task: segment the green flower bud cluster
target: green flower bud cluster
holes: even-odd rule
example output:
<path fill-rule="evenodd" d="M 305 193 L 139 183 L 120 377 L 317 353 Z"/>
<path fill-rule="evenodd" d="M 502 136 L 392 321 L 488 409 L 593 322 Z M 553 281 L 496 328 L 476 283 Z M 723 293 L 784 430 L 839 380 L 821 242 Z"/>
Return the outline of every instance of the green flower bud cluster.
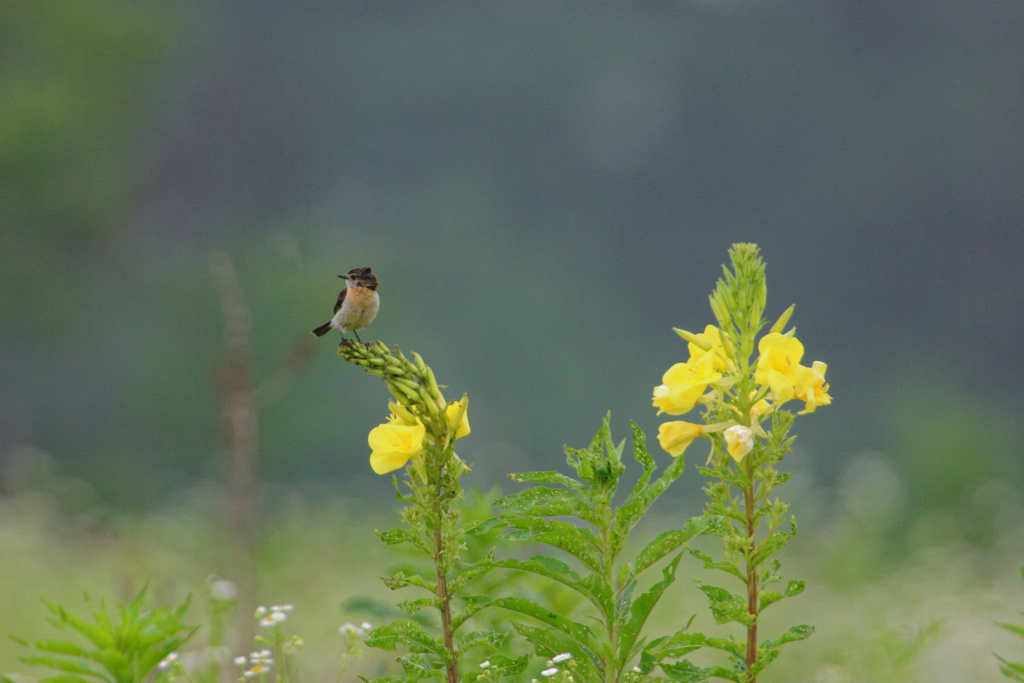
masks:
<path fill-rule="evenodd" d="M 418 353 L 412 352 L 412 359 L 407 358 L 396 345 L 393 354 L 382 341 L 363 344 L 346 339 L 339 347 L 338 355 L 347 361 L 364 368 L 368 373 L 380 376 L 388 385 L 391 392 L 402 406 L 420 420 L 430 433 L 443 438 L 447 430 L 445 415 L 447 404 L 440 391 L 433 372 Z"/>

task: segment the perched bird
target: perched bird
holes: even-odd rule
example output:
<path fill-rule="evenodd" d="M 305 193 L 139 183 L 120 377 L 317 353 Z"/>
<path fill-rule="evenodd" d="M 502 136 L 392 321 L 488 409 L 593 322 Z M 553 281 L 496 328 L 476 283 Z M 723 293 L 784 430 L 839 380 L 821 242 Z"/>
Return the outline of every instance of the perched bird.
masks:
<path fill-rule="evenodd" d="M 311 331 L 319 337 L 328 333 L 331 328 L 338 329 L 344 341 L 346 332 L 354 332 L 357 340 L 361 341 L 356 331 L 365 328 L 374 320 L 379 308 L 378 281 L 370 266 L 351 269 L 347 274 L 337 276 L 346 280 L 347 286 L 339 294 L 334 307 L 334 316 L 327 322 Z"/>

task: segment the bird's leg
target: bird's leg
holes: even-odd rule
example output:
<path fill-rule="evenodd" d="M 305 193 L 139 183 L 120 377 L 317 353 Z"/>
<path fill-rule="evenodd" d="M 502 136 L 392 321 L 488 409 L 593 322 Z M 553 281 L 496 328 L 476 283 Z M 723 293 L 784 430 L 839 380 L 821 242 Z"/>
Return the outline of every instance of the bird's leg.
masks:
<path fill-rule="evenodd" d="M 362 343 L 356 330 L 353 330 L 353 335 L 354 333 L 356 337 L 358 342 Z"/>

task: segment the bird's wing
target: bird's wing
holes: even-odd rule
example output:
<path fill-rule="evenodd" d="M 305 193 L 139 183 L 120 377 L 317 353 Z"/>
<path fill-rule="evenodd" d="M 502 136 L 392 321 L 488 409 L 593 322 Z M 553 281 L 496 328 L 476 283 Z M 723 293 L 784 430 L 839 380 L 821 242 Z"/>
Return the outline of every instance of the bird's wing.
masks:
<path fill-rule="evenodd" d="M 346 289 L 342 289 L 338 296 L 337 302 L 334 307 L 334 313 L 337 313 L 341 308 L 345 299 L 347 291 L 347 287 Z"/>

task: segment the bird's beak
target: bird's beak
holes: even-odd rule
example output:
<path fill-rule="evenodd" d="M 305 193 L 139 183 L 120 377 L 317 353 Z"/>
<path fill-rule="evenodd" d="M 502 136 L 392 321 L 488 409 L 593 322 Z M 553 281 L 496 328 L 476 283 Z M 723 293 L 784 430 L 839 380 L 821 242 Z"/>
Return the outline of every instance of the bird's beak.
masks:
<path fill-rule="evenodd" d="M 348 280 L 348 275 L 344 274 L 340 275 L 337 277 Z"/>

